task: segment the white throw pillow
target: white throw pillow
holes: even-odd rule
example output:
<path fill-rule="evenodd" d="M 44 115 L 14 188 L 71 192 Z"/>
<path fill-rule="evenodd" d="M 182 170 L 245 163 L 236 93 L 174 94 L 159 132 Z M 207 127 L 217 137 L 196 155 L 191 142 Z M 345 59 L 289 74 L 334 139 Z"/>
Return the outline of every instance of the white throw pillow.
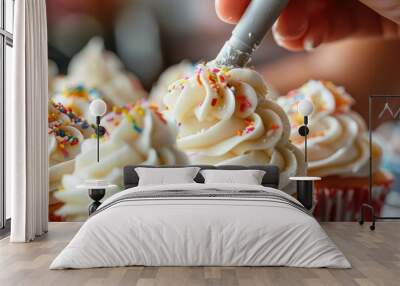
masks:
<path fill-rule="evenodd" d="M 206 184 L 211 183 L 218 183 L 237 184 L 260 185 L 264 176 L 266 172 L 262 170 L 218 170 L 210 169 L 208 170 L 203 170 L 200 172 L 204 178 Z"/>
<path fill-rule="evenodd" d="M 194 179 L 201 168 L 197 167 L 193 167 L 171 168 L 154 168 L 138 167 L 134 169 L 138 175 L 139 179 L 138 186 L 154 185 L 177 184 L 191 183 L 195 183 Z"/>

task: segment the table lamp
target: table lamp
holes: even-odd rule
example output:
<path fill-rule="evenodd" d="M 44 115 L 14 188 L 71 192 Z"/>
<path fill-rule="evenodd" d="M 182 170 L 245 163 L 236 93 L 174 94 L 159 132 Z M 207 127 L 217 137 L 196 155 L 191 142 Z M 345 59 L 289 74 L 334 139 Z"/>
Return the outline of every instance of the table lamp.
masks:
<path fill-rule="evenodd" d="M 305 164 L 306 166 L 305 171 L 307 176 L 308 159 L 307 152 L 307 137 L 309 133 L 308 122 L 308 116 L 313 113 L 314 107 L 311 101 L 307 100 L 303 100 L 298 103 L 298 112 L 303 116 L 304 120 L 304 125 L 301 126 L 298 131 L 301 136 L 305 137 Z"/>
<path fill-rule="evenodd" d="M 97 147 L 97 162 L 99 162 L 99 141 L 100 137 L 104 135 L 106 131 L 104 127 L 100 125 L 101 116 L 102 116 L 106 113 L 107 109 L 107 105 L 106 104 L 103 100 L 99 99 L 94 99 L 91 103 L 89 107 L 90 113 L 94 116 L 96 117 L 96 127 Z"/>

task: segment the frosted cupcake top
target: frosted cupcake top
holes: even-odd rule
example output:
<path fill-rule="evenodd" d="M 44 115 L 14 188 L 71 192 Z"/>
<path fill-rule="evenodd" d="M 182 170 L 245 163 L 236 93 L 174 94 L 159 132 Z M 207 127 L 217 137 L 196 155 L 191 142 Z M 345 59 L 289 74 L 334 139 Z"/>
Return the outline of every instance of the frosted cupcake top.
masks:
<path fill-rule="evenodd" d="M 102 118 L 101 125 L 105 127 L 107 131 L 100 144 L 100 162 L 97 162 L 97 148 L 95 139 L 88 139 L 83 142 L 81 153 L 76 157 L 74 170 L 73 174 L 64 176 L 62 181 L 64 190 L 56 192 L 55 197 L 66 204 L 57 213 L 58 215 L 77 216 L 84 215 L 87 211 L 87 207 L 84 193 L 77 198 L 76 186 L 83 183 L 89 179 L 101 179 L 113 184 L 123 186 L 123 168 L 128 165 L 185 165 L 187 161 L 183 153 L 179 152 L 175 146 L 175 135 L 170 130 L 167 122 L 155 106 L 139 100 L 135 105 L 130 104 L 120 107 L 115 107 L 113 111 Z"/>
<path fill-rule="evenodd" d="M 311 80 L 298 89 L 290 92 L 285 96 L 278 99 L 278 101 L 288 114 L 292 128 L 291 137 L 292 142 L 299 148 L 304 150 L 304 138 L 298 134 L 298 129 L 303 123 L 303 117 L 298 113 L 297 108 L 298 102 L 304 99 L 310 100 L 314 106 L 314 112 L 310 115 L 309 124 L 310 133 L 308 137 L 308 143 L 309 175 L 326 176 L 334 175 L 347 176 L 368 176 L 368 171 L 369 145 L 368 141 L 366 124 L 359 114 L 350 109 L 354 102 L 353 98 L 347 93 L 343 87 L 339 87 L 330 82 Z M 374 162 L 379 162 L 382 154 L 382 149 L 374 142 L 373 149 Z M 376 163 L 375 169 L 378 168 Z"/>
<path fill-rule="evenodd" d="M 80 145 L 83 140 L 83 136 L 80 131 L 76 128 L 70 125 L 60 124 L 58 122 L 54 122 L 50 124 L 48 134 L 49 132 L 49 162 L 50 166 L 56 165 L 56 164 L 73 159 L 79 153 L 80 149 Z"/>
<path fill-rule="evenodd" d="M 290 126 L 287 116 L 281 107 L 273 101 L 266 98 L 267 90 L 265 83 L 261 76 L 254 70 L 243 68 L 230 69 L 225 67 L 216 67 L 199 64 L 193 76 L 179 80 L 170 86 L 168 93 L 164 97 L 165 113 L 168 118 L 175 121 L 179 127 L 177 146 L 188 155 L 192 164 L 213 164 L 217 165 L 234 164 L 243 165 L 272 164 L 279 165 L 281 172 L 281 187 L 286 186 L 289 182 L 288 177 L 301 173 L 304 166 L 301 152 L 289 143 Z"/>
<path fill-rule="evenodd" d="M 52 101 L 49 101 L 48 108 L 48 123 L 49 145 L 50 166 L 51 166 L 58 162 L 63 162 L 74 158 L 80 152 L 80 145 L 84 139 L 94 134 L 94 129 L 89 125 L 87 121 L 76 115 L 72 110 L 65 107 L 61 104 L 57 104 Z"/>
<path fill-rule="evenodd" d="M 100 145 L 101 162 L 96 163 L 96 145 L 94 139 L 85 140 L 82 147 L 82 152 L 77 156 L 75 169 L 75 173 L 79 176 L 85 179 L 106 179 L 111 182 L 121 185 L 122 181 L 103 177 L 112 174 L 113 169 L 121 169 L 119 176 L 122 176 L 122 168 L 127 165 L 132 164 L 148 164 L 152 165 L 175 164 L 181 164 L 185 161 L 181 155 L 183 155 L 175 149 L 175 136 L 170 130 L 167 122 L 155 106 L 147 104 L 149 103 L 140 101 L 135 104 L 128 104 L 122 107 L 114 107 L 113 111 L 104 116 L 101 121 L 101 125 L 105 127 L 106 133 Z"/>
<path fill-rule="evenodd" d="M 134 102 L 142 97 L 146 96 L 146 93 L 135 76 L 124 69 L 122 62 L 118 59 L 116 55 L 104 49 L 104 45 L 102 39 L 98 38 L 92 38 L 89 42 L 82 50 L 73 57 L 69 65 L 67 76 L 58 79 L 55 84 L 55 91 L 62 92 L 66 89 L 72 86 L 83 85 L 88 89 L 96 89 L 102 94 L 105 101 L 111 105 L 121 106 L 125 104 Z"/>

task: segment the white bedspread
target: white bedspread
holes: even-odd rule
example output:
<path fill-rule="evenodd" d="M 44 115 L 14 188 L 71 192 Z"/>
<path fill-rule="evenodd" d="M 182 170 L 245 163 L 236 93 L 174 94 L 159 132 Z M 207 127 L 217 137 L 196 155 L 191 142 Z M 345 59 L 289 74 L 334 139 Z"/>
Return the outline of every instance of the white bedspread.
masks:
<path fill-rule="evenodd" d="M 129 189 L 115 195 L 104 202 L 97 213 L 88 219 L 68 245 L 51 264 L 50 269 L 108 267 L 134 265 L 157 266 L 280 266 L 350 268 L 350 264 L 341 252 L 330 239 L 314 218 L 305 212 L 285 201 L 299 204 L 295 199 L 276 189 L 250 185 L 198 184 L 182 184 L 178 185 L 148 186 Z M 264 192 L 273 199 L 252 197 L 189 197 L 174 197 L 122 199 L 138 192 L 154 191 L 183 190 L 205 192 L 211 189 L 222 191 L 256 190 Z M 282 201 L 275 199 L 281 197 Z"/>

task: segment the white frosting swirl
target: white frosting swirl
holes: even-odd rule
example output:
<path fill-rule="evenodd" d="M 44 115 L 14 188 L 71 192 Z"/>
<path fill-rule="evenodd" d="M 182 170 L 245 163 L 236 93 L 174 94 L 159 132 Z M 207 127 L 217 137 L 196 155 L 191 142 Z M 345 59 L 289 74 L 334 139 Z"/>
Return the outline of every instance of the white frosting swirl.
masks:
<path fill-rule="evenodd" d="M 181 79 L 186 79 L 194 75 L 195 67 L 191 62 L 184 60 L 178 64 L 171 66 L 164 71 L 160 76 L 158 80 L 151 90 L 149 100 L 159 106 L 161 110 L 165 110 L 165 106 L 163 102 L 163 98 L 168 91 L 169 86 L 175 82 Z"/>
<path fill-rule="evenodd" d="M 175 148 L 175 138 L 168 127 L 167 123 L 155 107 L 142 103 L 115 109 L 103 118 L 101 124 L 106 128 L 107 132 L 100 145 L 100 162 L 97 162 L 96 151 L 96 139 L 85 140 L 82 146 L 82 152 L 76 157 L 74 173 L 63 177 L 63 184 L 64 190 L 56 192 L 55 197 L 66 204 L 55 213 L 71 220 L 78 219 L 87 215 L 87 207 L 90 202 L 86 192 L 79 191 L 75 188 L 89 179 L 100 179 L 121 186 L 123 185 L 122 175 L 124 166 L 141 164 L 148 165 L 186 165 L 186 157 Z M 114 193 L 107 191 L 107 197 Z"/>
<path fill-rule="evenodd" d="M 287 96 L 279 98 L 278 101 L 284 108 L 288 114 L 292 127 L 291 139 L 296 146 L 304 151 L 304 138 L 298 134 L 298 129 L 303 123 L 303 118 L 297 111 L 297 105 L 300 100 L 307 99 L 313 103 L 314 107 L 314 112 L 310 115 L 309 124 L 310 133 L 308 137 L 308 175 L 323 176 L 337 175 L 344 176 L 368 176 L 369 146 L 368 140 L 366 132 L 367 128 L 361 116 L 351 110 L 351 106 L 354 102 L 353 98 L 345 91 L 343 87 L 337 87 L 333 83 L 329 82 L 311 80 L 300 88 L 290 92 Z M 380 147 L 374 143 L 374 155 L 379 162 L 382 153 Z"/>
<path fill-rule="evenodd" d="M 213 164 L 217 165 L 236 164 L 241 165 L 272 164 L 279 165 L 281 172 L 281 188 L 286 187 L 289 183 L 289 177 L 303 173 L 304 161 L 302 153 L 289 143 L 290 124 L 286 114 L 280 106 L 266 97 L 267 89 L 264 81 L 258 73 L 250 69 L 239 68 L 230 70 L 224 67 L 220 68 L 199 65 L 195 73 L 191 78 L 178 81 L 171 86 L 169 91 L 164 98 L 164 102 L 167 108 L 165 114 L 177 123 L 179 127 L 177 146 L 187 153 L 192 164 Z"/>

